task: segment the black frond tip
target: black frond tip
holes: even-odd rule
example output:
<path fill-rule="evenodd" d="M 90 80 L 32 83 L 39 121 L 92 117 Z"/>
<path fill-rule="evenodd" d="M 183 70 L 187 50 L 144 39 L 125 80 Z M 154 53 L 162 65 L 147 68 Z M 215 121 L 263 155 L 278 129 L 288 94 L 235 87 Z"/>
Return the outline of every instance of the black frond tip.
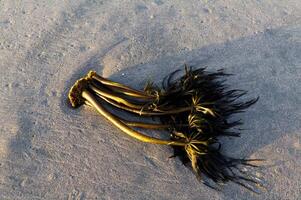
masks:
<path fill-rule="evenodd" d="M 202 68 L 194 70 L 191 67 L 185 66 L 185 72 L 183 76 L 175 79 L 175 75 L 181 71 L 176 70 L 164 79 L 163 84 L 163 89 L 158 106 L 161 104 L 179 107 L 191 106 L 192 108 L 190 112 L 167 116 L 160 117 L 163 124 L 189 124 L 189 127 L 172 127 L 171 139 L 175 141 L 187 141 L 189 144 L 185 147 L 173 146 L 174 152 L 174 156 L 178 157 L 184 165 L 190 166 L 198 177 L 205 175 L 215 183 L 219 184 L 231 181 L 244 187 L 252 191 L 255 191 L 252 185 L 256 184 L 256 180 L 252 179 L 249 175 L 244 174 L 239 170 L 239 166 L 256 166 L 251 164 L 252 160 L 231 158 L 220 153 L 221 145 L 218 141 L 218 137 L 223 136 L 238 137 L 240 134 L 231 130 L 233 128 L 242 124 L 241 120 L 234 121 L 230 121 L 230 117 L 236 113 L 242 112 L 249 107 L 257 102 L 258 98 L 245 101 L 240 101 L 241 96 L 246 95 L 247 91 L 237 90 L 228 90 L 224 80 L 219 80 L 223 77 L 231 75 L 221 70 L 211 73 Z M 214 186 L 205 181 L 201 181 L 206 185 L 216 189 L 219 186 Z M 181 137 L 178 135 L 173 133 L 181 133 Z"/>

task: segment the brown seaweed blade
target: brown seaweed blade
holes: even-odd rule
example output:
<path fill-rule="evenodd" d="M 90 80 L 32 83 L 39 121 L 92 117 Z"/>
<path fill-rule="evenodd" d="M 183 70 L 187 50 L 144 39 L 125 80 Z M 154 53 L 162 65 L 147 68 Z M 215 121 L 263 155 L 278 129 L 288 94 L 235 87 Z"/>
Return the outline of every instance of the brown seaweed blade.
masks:
<path fill-rule="evenodd" d="M 221 71 L 214 73 L 207 72 L 202 69 L 192 70 L 192 68 L 186 68 L 186 73 L 181 77 L 172 81 L 172 78 L 166 78 L 164 96 L 159 103 L 164 104 L 167 102 L 172 105 L 182 106 L 188 104 L 196 104 L 195 98 L 199 98 L 197 102 L 200 106 L 204 105 L 213 112 L 204 113 L 196 108 L 189 113 L 182 113 L 178 115 L 160 116 L 162 123 L 174 124 L 181 123 L 189 123 L 190 127 L 173 127 L 174 132 L 182 132 L 182 137 L 189 138 L 194 135 L 195 140 L 208 141 L 210 145 L 197 147 L 203 151 L 192 160 L 191 155 L 187 154 L 187 150 L 182 147 L 173 147 L 175 156 L 179 157 L 186 166 L 189 162 L 192 168 L 199 177 L 205 175 L 218 184 L 230 181 L 234 182 L 250 190 L 255 191 L 244 182 L 250 183 L 255 185 L 256 181 L 244 176 L 239 172 L 235 172 L 231 169 L 239 168 L 239 165 L 252 166 L 251 161 L 246 159 L 237 159 L 225 156 L 220 151 L 220 143 L 217 149 L 213 146 L 218 142 L 220 136 L 239 136 L 239 133 L 229 130 L 241 124 L 241 121 L 230 121 L 230 117 L 236 113 L 242 112 L 249 107 L 258 101 L 258 98 L 249 100 L 244 102 L 240 102 L 239 98 L 245 95 L 246 91 L 236 90 L 227 90 L 223 82 L 218 79 L 228 75 Z M 183 139 L 172 132 L 170 137 L 175 141 Z"/>

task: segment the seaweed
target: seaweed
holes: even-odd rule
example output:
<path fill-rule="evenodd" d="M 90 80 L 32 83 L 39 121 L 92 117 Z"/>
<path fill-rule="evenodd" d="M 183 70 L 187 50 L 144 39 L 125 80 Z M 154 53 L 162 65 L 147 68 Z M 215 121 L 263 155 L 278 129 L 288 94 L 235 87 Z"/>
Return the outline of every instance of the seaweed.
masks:
<path fill-rule="evenodd" d="M 220 185 L 230 181 L 240 185 L 249 190 L 255 192 L 257 186 L 261 186 L 257 179 L 250 173 L 242 171 L 240 167 L 257 167 L 251 162 L 258 161 L 262 159 L 239 159 L 230 157 L 221 153 L 221 146 L 220 137 L 240 137 L 239 129 L 234 131 L 234 128 L 242 124 L 242 120 L 233 120 L 233 115 L 244 111 L 257 102 L 259 98 L 252 99 L 244 101 L 239 100 L 248 93 L 242 90 L 230 89 L 225 83 L 227 77 L 232 76 L 221 70 L 214 72 L 209 72 L 204 68 L 194 69 L 185 65 L 185 71 L 183 75 L 179 76 L 182 70 L 176 70 L 162 80 L 162 87 L 159 87 L 152 83 L 148 82 L 143 91 L 134 89 L 122 84 L 103 78 L 93 71 L 89 72 L 85 77 L 77 81 L 71 89 L 69 93 L 69 99 L 73 107 L 77 107 L 84 104 L 94 107 L 97 111 L 124 132 L 130 136 L 141 141 L 156 144 L 167 145 L 172 147 L 174 151 L 173 157 L 178 157 L 184 165 L 191 168 L 199 180 L 209 187 L 218 189 Z M 142 121 L 134 122 L 123 119 L 118 116 L 114 115 L 103 106 L 107 104 L 114 108 L 140 116 Z M 170 140 L 165 140 L 151 137 L 134 129 L 138 127 L 148 129 L 153 129 L 170 135 Z M 159 123 L 145 123 L 143 120 L 150 117 L 154 119 L 159 119 Z M 206 180 L 204 176 L 211 181 Z"/>

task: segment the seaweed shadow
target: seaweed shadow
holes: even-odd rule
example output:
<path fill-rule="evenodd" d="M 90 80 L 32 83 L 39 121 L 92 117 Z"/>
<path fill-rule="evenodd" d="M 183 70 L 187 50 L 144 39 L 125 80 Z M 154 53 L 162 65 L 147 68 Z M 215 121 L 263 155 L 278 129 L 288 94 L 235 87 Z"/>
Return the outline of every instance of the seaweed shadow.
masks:
<path fill-rule="evenodd" d="M 186 63 L 198 67 L 202 67 L 206 66 L 208 71 L 213 71 L 223 68 L 228 72 L 236 75 L 228 79 L 227 83 L 231 88 L 242 89 L 249 91 L 247 98 L 254 98 L 260 95 L 260 100 L 251 108 L 245 113 L 238 114 L 237 117 L 242 118 L 243 122 L 249 122 L 242 127 L 247 129 L 243 133 L 240 139 L 228 140 L 224 139 L 224 151 L 231 154 L 236 157 L 248 157 L 255 153 L 266 146 L 272 144 L 287 134 L 295 133 L 301 129 L 299 120 L 301 111 L 300 107 L 301 99 L 297 94 L 301 92 L 299 86 L 301 70 L 300 66 L 301 60 L 299 52 L 301 52 L 301 46 L 300 37 L 297 33 L 301 32 L 301 27 L 294 26 L 275 29 L 269 29 L 262 33 L 219 44 L 214 44 L 190 51 L 185 51 L 175 55 L 165 56 L 147 63 L 131 66 L 112 75 L 109 78 L 119 82 L 124 83 L 138 89 L 142 89 L 141 85 L 150 79 L 159 85 L 162 78 L 171 72 L 182 67 Z M 233 193 L 233 189 L 225 188 L 225 198 L 233 199 L 242 198 L 240 199 L 253 198 L 251 194 L 238 191 Z M 81 75 L 90 68 L 95 69 L 95 65 L 101 57 L 102 54 L 93 57 L 80 67 L 77 72 Z M 77 73 L 67 82 L 64 93 L 68 89 L 78 76 Z M 138 184 L 147 183 L 146 176 L 142 176 L 136 180 Z M 62 103 L 61 108 L 66 110 L 66 95 L 61 98 Z M 107 66 L 101 66 L 102 69 Z"/>
<path fill-rule="evenodd" d="M 132 66 L 112 75 L 111 79 L 130 85 L 138 89 L 143 89 L 134 86 L 141 85 L 151 78 L 154 82 L 159 84 L 163 77 L 173 71 L 182 67 L 184 63 L 199 67 L 207 66 L 207 70 L 212 71 L 223 68 L 228 72 L 236 75 L 228 79 L 228 83 L 232 88 L 243 89 L 249 91 L 247 98 L 251 98 L 260 97 L 259 102 L 244 113 L 236 115 L 245 122 L 249 122 L 242 127 L 246 129 L 243 133 L 240 139 L 228 140 L 224 140 L 224 150 L 236 157 L 248 157 L 255 153 L 266 146 L 272 144 L 285 135 L 294 133 L 300 131 L 300 110 L 301 99 L 297 94 L 301 94 L 301 90 L 297 83 L 300 82 L 301 66 L 301 60 L 300 56 L 301 48 L 300 36 L 297 33 L 301 31 L 301 27 L 295 26 L 274 29 L 269 29 L 260 34 L 239 39 L 221 44 L 215 44 L 175 55 L 169 56 L 162 56 L 159 60 L 154 60 L 148 63 Z M 232 192 L 226 189 L 225 194 L 229 198 L 233 197 Z"/>

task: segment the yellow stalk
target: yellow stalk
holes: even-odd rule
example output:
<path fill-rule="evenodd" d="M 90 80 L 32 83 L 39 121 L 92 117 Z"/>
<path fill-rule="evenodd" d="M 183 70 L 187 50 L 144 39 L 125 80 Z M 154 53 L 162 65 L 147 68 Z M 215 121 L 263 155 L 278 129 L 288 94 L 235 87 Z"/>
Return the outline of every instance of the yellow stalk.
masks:
<path fill-rule="evenodd" d="M 147 123 L 132 121 L 130 121 L 123 119 L 115 115 L 115 117 L 117 117 L 117 118 L 128 126 L 133 127 L 149 129 L 165 129 L 171 127 L 171 125 L 169 124 L 159 124 Z M 94 107 L 90 103 L 89 101 L 85 101 L 85 104 L 91 107 Z M 181 127 L 185 127 L 190 125 L 187 124 L 181 124 L 177 126 Z"/>
<path fill-rule="evenodd" d="M 125 106 L 114 101 L 110 99 L 103 96 L 99 96 L 103 99 L 110 104 L 118 108 L 134 113 L 139 115 L 150 116 L 155 116 L 166 115 L 179 113 L 189 111 L 191 110 L 191 107 L 178 108 L 178 109 L 171 110 L 159 112 L 143 111 L 143 108 L 140 110 L 133 108 Z"/>
<path fill-rule="evenodd" d="M 118 128 L 128 135 L 140 141 L 148 143 L 165 145 L 184 146 L 188 144 L 184 142 L 173 141 L 169 140 L 163 140 L 147 136 L 139 132 L 132 129 L 109 112 L 101 105 L 89 91 L 83 89 L 82 93 L 82 97 L 86 100 L 103 116 L 112 123 Z"/>
<path fill-rule="evenodd" d="M 125 124 L 131 127 L 143 128 L 150 129 L 165 129 L 170 127 L 170 125 L 168 124 L 156 124 L 146 123 L 136 122 L 124 120 L 122 120 Z"/>
<path fill-rule="evenodd" d="M 102 96 L 115 101 L 118 103 L 120 103 L 128 107 L 129 107 L 136 109 L 140 109 L 138 110 L 142 109 L 142 106 L 140 105 L 138 105 L 131 103 L 128 101 L 115 95 L 111 94 L 100 89 L 90 84 L 89 87 L 90 88 L 100 96 Z"/>
<path fill-rule="evenodd" d="M 133 89 L 128 86 L 115 82 L 114 82 L 110 80 L 100 76 L 94 71 L 90 71 L 87 76 L 105 85 L 114 87 L 121 90 L 118 90 L 118 91 L 129 96 L 146 99 L 153 99 L 154 97 L 150 95 L 145 94 L 145 93 L 138 90 Z"/>

